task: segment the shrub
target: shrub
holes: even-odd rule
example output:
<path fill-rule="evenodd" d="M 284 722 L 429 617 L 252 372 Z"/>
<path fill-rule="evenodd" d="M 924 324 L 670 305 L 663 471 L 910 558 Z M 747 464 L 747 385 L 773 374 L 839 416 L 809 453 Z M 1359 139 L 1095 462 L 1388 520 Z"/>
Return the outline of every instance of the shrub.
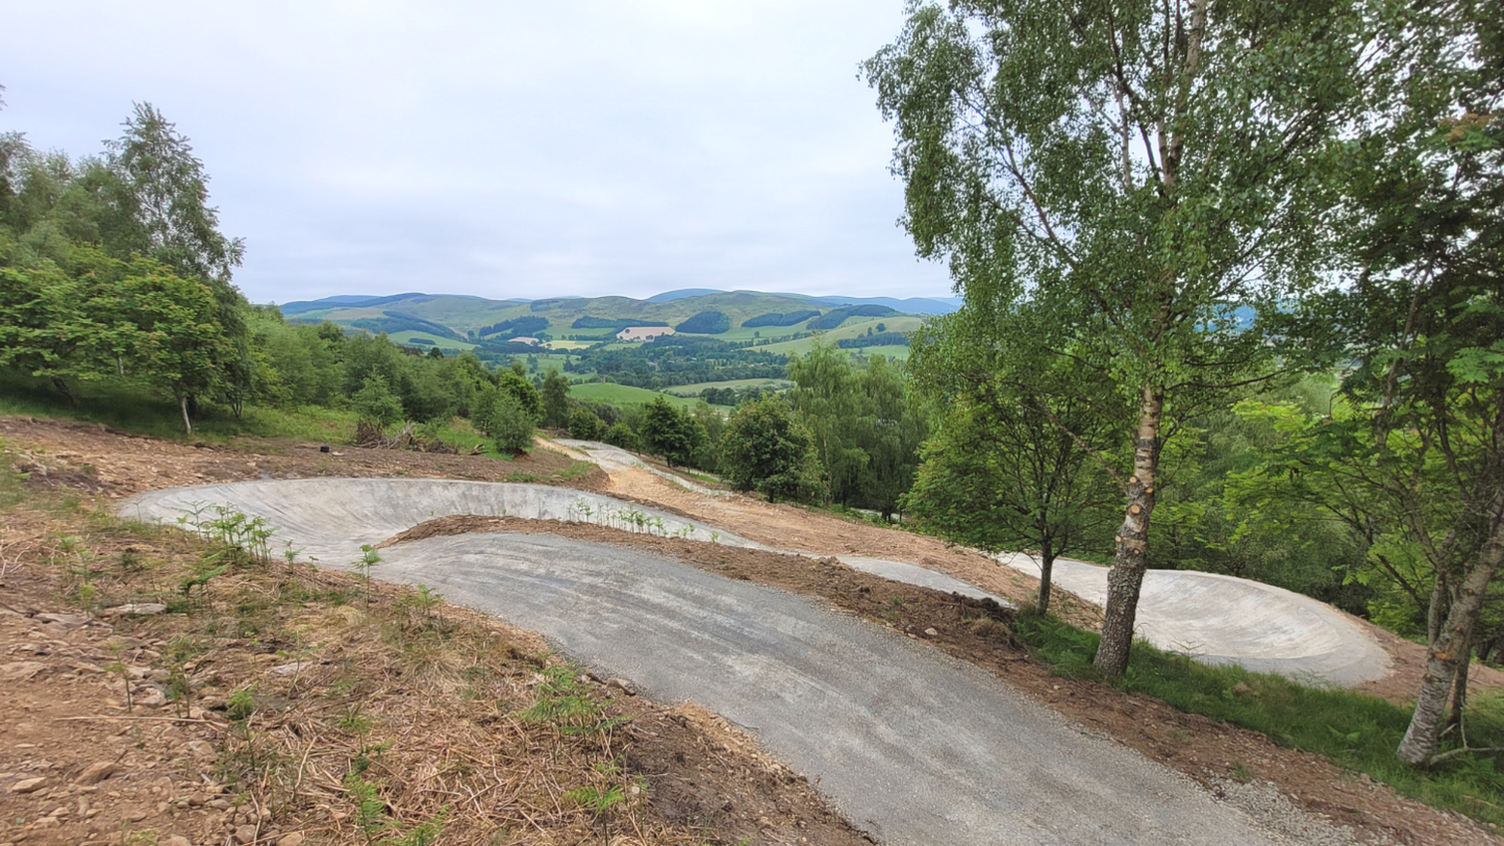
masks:
<path fill-rule="evenodd" d="M 362 421 L 370 423 L 379 429 L 401 421 L 404 416 L 403 406 L 400 399 L 392 393 L 383 377 L 373 373 L 365 379 L 362 388 L 351 397 L 352 405 Z"/>
<path fill-rule="evenodd" d="M 483 430 L 487 436 L 495 440 L 498 449 L 504 452 L 521 453 L 531 446 L 534 432 L 535 420 L 509 392 L 498 391 L 485 421 Z"/>
<path fill-rule="evenodd" d="M 582 440 L 600 440 L 605 432 L 606 427 L 603 421 L 593 412 L 586 408 L 576 408 L 571 414 L 569 420 L 569 429 L 571 437 Z"/>
<path fill-rule="evenodd" d="M 738 490 L 758 490 L 774 503 L 780 499 L 810 502 L 822 499 L 826 492 L 812 438 L 796 420 L 786 403 L 779 399 L 765 399 L 742 405 L 728 420 L 722 439 L 721 469 Z"/>
<path fill-rule="evenodd" d="M 640 439 L 634 430 L 621 421 L 610 427 L 606 432 L 604 438 L 605 442 L 623 449 L 631 451 L 640 451 L 641 447 Z"/>

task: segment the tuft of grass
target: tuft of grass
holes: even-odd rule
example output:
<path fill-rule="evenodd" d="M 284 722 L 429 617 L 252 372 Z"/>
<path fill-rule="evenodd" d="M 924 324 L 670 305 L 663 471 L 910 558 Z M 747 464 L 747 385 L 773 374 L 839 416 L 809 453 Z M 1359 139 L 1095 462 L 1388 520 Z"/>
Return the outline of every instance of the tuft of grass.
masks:
<path fill-rule="evenodd" d="M 8 509 L 18 505 L 26 499 L 27 492 L 25 486 L 26 474 L 19 473 L 15 469 L 13 456 L 5 450 L 4 440 L 0 440 L 0 510 Z"/>
<path fill-rule="evenodd" d="M 1162 651 L 1144 642 L 1135 642 L 1128 671 L 1121 678 L 1105 678 L 1091 666 L 1100 637 L 1045 615 L 1020 614 L 1015 633 L 1059 675 L 1100 681 L 1125 691 L 1155 696 L 1183 712 L 1198 714 L 1263 733 L 1282 746 L 1323 755 L 1337 765 L 1387 783 L 1401 793 L 1434 806 L 1460 812 L 1489 823 L 1504 824 L 1504 808 L 1483 799 L 1504 793 L 1503 755 L 1460 756 L 1430 769 L 1411 768 L 1394 755 L 1412 716 L 1410 711 L 1378 698 L 1346 690 L 1305 685 L 1278 675 L 1253 673 L 1236 666 L 1207 666 L 1180 654 Z M 1496 695 L 1474 695 L 1466 725 L 1470 746 L 1504 746 L 1504 700 Z"/>

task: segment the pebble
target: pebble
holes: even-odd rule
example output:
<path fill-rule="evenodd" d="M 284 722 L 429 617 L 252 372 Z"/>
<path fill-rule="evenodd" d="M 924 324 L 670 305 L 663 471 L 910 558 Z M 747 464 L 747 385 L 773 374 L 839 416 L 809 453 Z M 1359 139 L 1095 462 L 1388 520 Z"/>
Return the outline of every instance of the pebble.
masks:
<path fill-rule="evenodd" d="M 0 665 L 0 681 L 21 681 L 26 680 L 46 669 L 46 665 L 40 662 L 28 661 L 21 661 Z"/>
<path fill-rule="evenodd" d="M 234 835 L 235 840 L 240 844 L 252 844 L 257 838 L 257 827 L 250 825 L 242 825 L 235 830 Z"/>
<path fill-rule="evenodd" d="M 101 610 L 101 616 L 112 617 L 125 615 L 146 616 L 161 614 L 165 612 L 167 608 L 166 604 L 156 603 L 131 603 Z"/>
<path fill-rule="evenodd" d="M 101 761 L 93 764 L 84 769 L 74 780 L 75 785 L 94 785 L 108 778 L 119 769 L 119 765 L 112 761 Z"/>
<path fill-rule="evenodd" d="M 33 618 L 44 623 L 55 623 L 71 629 L 87 625 L 89 621 L 88 617 L 82 615 L 59 613 L 40 613 Z"/>
<path fill-rule="evenodd" d="M 302 846 L 306 836 L 300 832 L 295 832 L 283 836 L 276 841 L 276 846 Z"/>
<path fill-rule="evenodd" d="M 50 785 L 48 777 L 35 777 L 18 781 L 10 787 L 10 792 L 18 794 L 27 794 L 36 792 Z"/>

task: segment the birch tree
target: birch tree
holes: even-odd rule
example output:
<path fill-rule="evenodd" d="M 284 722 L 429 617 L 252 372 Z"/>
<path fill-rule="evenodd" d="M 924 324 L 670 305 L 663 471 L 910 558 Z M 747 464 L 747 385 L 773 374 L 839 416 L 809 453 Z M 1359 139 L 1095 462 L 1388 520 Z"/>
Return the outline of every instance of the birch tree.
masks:
<path fill-rule="evenodd" d="M 905 225 L 923 257 L 948 259 L 958 288 L 992 288 L 991 296 L 1047 310 L 1069 339 L 1074 365 L 1104 372 L 1135 409 L 1127 466 L 1102 462 L 1125 498 L 1096 667 L 1113 675 L 1127 669 L 1164 442 L 1174 420 L 1225 401 L 1224 391 L 1265 374 L 1271 357 L 1258 332 L 1242 324 L 1243 308 L 1280 301 L 1314 284 L 1325 265 L 1326 167 L 1370 63 L 1384 60 L 1373 36 L 1379 3 L 1166 0 L 960 0 L 946 5 L 914 1 L 902 35 L 864 64 L 884 116 L 895 123 L 894 173 L 906 183 Z"/>

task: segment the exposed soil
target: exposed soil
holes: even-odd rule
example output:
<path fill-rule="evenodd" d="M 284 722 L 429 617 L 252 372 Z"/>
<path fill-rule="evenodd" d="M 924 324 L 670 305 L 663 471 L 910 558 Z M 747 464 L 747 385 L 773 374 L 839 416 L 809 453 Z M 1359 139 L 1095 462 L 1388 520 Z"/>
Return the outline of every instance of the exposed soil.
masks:
<path fill-rule="evenodd" d="M 110 518 L 103 498 L 74 505 L 48 492 L 7 510 L 0 540 L 0 679 L 5 685 L 8 718 L 0 721 L 0 843 L 95 845 L 394 843 L 428 821 L 441 820 L 444 843 L 690 846 L 742 844 L 865 844 L 865 837 L 832 812 L 807 781 L 763 753 L 741 732 L 695 706 L 662 707 L 631 694 L 629 684 L 593 678 L 560 663 L 540 637 L 462 608 L 426 606 L 411 589 L 360 581 L 343 573 L 221 555 L 230 567 L 189 592 L 178 590 L 185 578 L 204 572 L 205 541 L 175 530 L 125 525 Z M 615 798 L 601 814 L 587 808 L 591 796 Z M 129 613 L 124 603 L 171 602 Z M 566 706 L 531 715 L 546 699 Z"/>
<path fill-rule="evenodd" d="M 46 523 L 29 535 L 12 528 L 10 513 L 0 539 L 0 576 L 6 604 L 23 616 L 0 616 L 0 670 L 33 661 L 44 668 L 9 683 L 27 719 L 0 725 L 0 842 L 65 843 L 120 841 L 120 827 L 181 832 L 196 844 L 205 831 L 225 842 L 226 820 L 245 826 L 246 810 L 205 805 L 226 788 L 209 760 L 182 753 L 194 739 L 223 744 L 228 730 L 225 718 L 201 711 L 204 722 L 122 719 L 105 691 L 121 685 L 98 668 L 102 639 L 140 638 L 139 666 L 150 667 L 171 640 L 170 633 L 121 620 L 112 634 L 95 623 L 63 632 L 34 613 L 69 609 L 56 571 L 60 533 L 83 531 Z M 1275 746 L 1269 739 L 1090 682 L 1053 677 L 1018 645 L 1005 610 L 850 570 L 840 563 L 632 534 L 589 524 L 464 518 L 430 523 L 400 537 L 477 530 L 540 531 L 649 549 L 707 569 L 820 597 L 833 606 L 892 627 L 996 673 L 1023 691 L 1078 721 L 1235 797 L 1264 783 L 1310 811 L 1384 841 L 1411 844 L 1501 843 L 1472 821 L 1394 796 L 1389 789 L 1342 772 L 1321 758 Z M 581 473 L 568 455 L 541 450 L 516 463 L 478 457 L 342 448 L 325 455 L 313 444 L 250 439 L 204 447 L 109 432 L 98 425 L 0 417 L 0 436 L 37 488 L 119 497 L 149 489 L 213 481 L 316 476 L 420 476 L 486 480 L 551 481 L 615 495 L 685 514 L 765 543 L 835 554 L 846 553 L 911 561 L 942 570 L 1014 601 L 1029 602 L 1037 589 L 1034 580 L 981 555 L 926 537 L 740 496 L 704 497 L 643 471 Z M 621 735 L 624 766 L 649 784 L 643 819 L 665 827 L 713 824 L 725 842 L 856 843 L 858 835 L 828 813 L 807 784 L 756 751 L 755 743 L 699 711 L 658 709 L 631 696 L 611 700 L 644 709 Z M 1378 631 L 1377 636 L 1395 658 L 1397 673 L 1364 689 L 1400 702 L 1414 695 L 1424 654 L 1420 647 Z M 443 728 L 424 689 L 411 696 L 381 698 L 383 712 L 405 721 L 404 740 Z M 115 755 L 132 767 L 100 783 L 93 793 L 69 784 L 76 771 Z M 216 667 L 267 673 L 271 660 L 247 642 L 216 658 Z M 1087 626 L 1101 619 L 1096 607 L 1057 593 L 1057 611 Z M 330 810 L 309 833 L 310 843 L 354 832 Z M 11 794 L 8 786 L 36 772 L 53 781 L 35 793 Z M 576 823 L 582 841 L 601 837 L 588 815 Z M 1500 673 L 1475 672 L 1474 683 L 1504 687 Z M 199 828 L 168 826 L 206 813 Z M 426 767 L 452 762 L 436 747 Z M 604 700 L 616 689 L 592 686 Z M 49 577 L 17 576 L 35 570 Z"/>
<path fill-rule="evenodd" d="M 0 418 L 0 437 L 15 456 L 17 470 L 31 474 L 28 483 L 38 489 L 63 489 L 121 497 L 148 490 L 216 482 L 317 477 L 420 477 L 494 481 L 522 481 L 559 484 L 590 490 L 603 488 L 608 478 L 598 467 L 588 466 L 547 445 L 509 461 L 488 457 L 339 446 L 324 454 L 319 443 L 240 436 L 226 444 L 199 442 L 191 444 L 111 430 L 103 424 L 10 416 Z"/>

